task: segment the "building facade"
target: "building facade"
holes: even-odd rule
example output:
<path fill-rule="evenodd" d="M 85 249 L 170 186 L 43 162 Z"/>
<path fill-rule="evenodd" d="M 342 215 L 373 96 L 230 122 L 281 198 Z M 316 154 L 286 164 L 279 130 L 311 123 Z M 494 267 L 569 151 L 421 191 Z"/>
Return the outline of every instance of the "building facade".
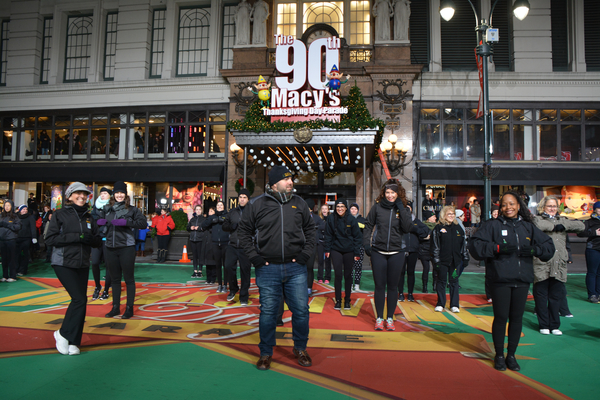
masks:
<path fill-rule="evenodd" d="M 247 89 L 262 75 L 269 80 L 282 73 L 275 66 L 276 35 L 299 39 L 308 45 L 317 38 L 335 36 L 343 39 L 338 68 L 352 79 L 339 90 L 344 97 L 353 85 L 358 86 L 372 115 L 386 122 L 384 141 L 394 134 L 399 151 L 391 150 L 389 162 L 401 161 L 393 172 L 420 207 L 426 194 L 459 204 L 484 194 L 478 172 L 483 160 L 482 118 L 475 118 L 480 87 L 475 60 L 475 20 L 467 0 L 455 0 L 458 9 L 449 23 L 439 17 L 439 0 L 355 1 L 326 2 L 257 0 L 252 2 L 151 0 L 80 1 L 62 0 L 11 0 L 0 3 L 0 115 L 3 131 L 0 165 L 0 195 L 24 201 L 29 191 L 50 198 L 70 181 L 79 180 L 97 188 L 120 179 L 128 182 L 138 204 L 148 212 L 156 205 L 169 204 L 187 211 L 199 202 L 234 199 L 236 183 L 241 177 L 242 154 L 229 151 L 236 138 L 226 130 L 227 121 L 242 119 L 255 95 Z M 531 10 L 523 22 L 512 16 L 510 0 L 499 0 L 491 22 L 501 33 L 489 63 L 490 107 L 493 111 L 493 197 L 515 184 L 530 194 L 534 201 L 547 190 L 564 190 L 568 186 L 593 187 L 600 154 L 600 53 L 596 45 L 600 32 L 593 20 L 600 12 L 597 2 L 589 0 L 530 0 Z M 349 146 L 347 165 L 340 151 L 340 162 L 322 171 L 303 161 L 297 165 L 299 193 L 322 201 L 338 196 L 370 205 L 385 175 L 374 148 L 370 148 L 366 169 Z M 255 194 L 262 192 L 267 170 L 256 155 L 247 157 Z M 473 1 L 479 15 L 489 16 L 493 0 Z M 326 150 L 309 142 L 290 150 L 313 152 Z M 256 144 L 255 153 L 280 150 Z"/>

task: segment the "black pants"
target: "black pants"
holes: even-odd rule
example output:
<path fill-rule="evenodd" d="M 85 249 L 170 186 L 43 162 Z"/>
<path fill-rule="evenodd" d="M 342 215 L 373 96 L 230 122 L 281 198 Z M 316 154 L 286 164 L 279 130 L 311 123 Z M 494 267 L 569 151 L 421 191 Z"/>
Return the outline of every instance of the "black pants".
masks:
<path fill-rule="evenodd" d="M 418 257 L 421 262 L 423 270 L 422 277 L 422 284 L 423 292 L 427 290 L 427 286 L 428 282 L 429 272 L 431 268 L 431 260 L 429 257 L 420 255 Z M 434 281 L 433 288 L 435 288 L 435 282 L 437 279 L 437 271 L 433 270 L 435 273 L 433 277 Z"/>
<path fill-rule="evenodd" d="M 561 300 L 560 305 L 559 312 L 561 316 L 572 315 L 568 306 L 567 295 L 566 285 L 563 285 L 563 292 L 561 296 Z"/>
<path fill-rule="evenodd" d="M 383 318 L 383 314 L 386 291 L 387 284 L 387 318 L 393 318 L 394 313 L 397 305 L 398 297 L 398 284 L 402 267 L 405 257 L 405 253 L 401 252 L 391 255 L 384 255 L 376 251 L 372 251 L 371 259 L 375 289 L 374 296 L 377 318 Z"/>
<path fill-rule="evenodd" d="M 105 272 L 105 283 L 104 287 L 106 292 L 111 286 L 112 282 L 105 253 L 106 251 L 106 243 L 103 239 L 102 246 L 98 248 L 91 248 L 91 254 L 92 272 L 95 283 L 96 288 L 101 288 L 100 275 L 100 265 L 103 259 L 104 259 L 106 271 Z"/>
<path fill-rule="evenodd" d="M 459 272 L 457 266 L 453 265 L 449 266 L 444 265 L 435 266 L 438 268 L 438 278 L 436 290 L 437 294 L 437 302 L 436 306 L 440 306 L 445 307 L 446 301 L 446 282 L 448 281 L 450 289 L 450 307 L 459 307 Z"/>
<path fill-rule="evenodd" d="M 415 271 L 416 265 L 418 258 L 418 252 L 409 252 L 411 253 L 406 253 L 405 262 L 402 269 L 400 278 L 399 283 L 399 293 L 403 293 L 404 285 L 404 281 L 405 273 L 408 272 L 407 282 L 408 284 L 408 293 L 412 294 L 414 290 L 415 282 Z"/>
<path fill-rule="evenodd" d="M 157 241 L 157 250 L 168 250 L 168 247 L 170 239 L 170 235 L 156 235 Z"/>
<path fill-rule="evenodd" d="M 202 256 L 202 252 L 203 242 L 201 241 L 190 241 L 190 247 L 192 255 L 193 263 L 193 267 L 194 271 L 202 271 L 202 264 L 200 263 Z"/>
<path fill-rule="evenodd" d="M 53 266 L 57 277 L 71 298 L 71 302 L 68 307 L 59 333 L 72 344 L 78 346 L 80 345 L 82 336 L 86 313 L 87 295 L 87 286 L 89 274 L 89 267 L 85 268 L 69 268 L 61 266 Z"/>
<path fill-rule="evenodd" d="M 352 252 L 342 253 L 332 250 L 330 254 L 331 260 L 335 273 L 335 280 L 334 284 L 336 300 L 341 300 L 342 275 L 344 280 L 345 296 L 345 300 L 350 300 L 351 296 L 352 278 L 352 274 L 354 258 L 354 253 Z"/>
<path fill-rule="evenodd" d="M 17 258 L 17 247 L 16 240 L 0 240 L 0 252 L 2 259 L 3 278 L 7 279 L 11 278 L 16 280 Z"/>
<path fill-rule="evenodd" d="M 314 280 L 314 266 L 316 259 L 316 252 L 313 252 L 310 257 L 307 263 L 307 288 L 312 290 L 312 288 Z"/>
<path fill-rule="evenodd" d="M 20 238 L 16 240 L 17 251 L 17 255 L 18 263 L 17 272 L 26 275 L 28 270 L 28 267 L 30 256 L 31 238 Z"/>
<path fill-rule="evenodd" d="M 218 284 L 219 285 L 227 284 L 228 280 L 227 275 L 227 271 L 223 269 L 225 261 L 225 257 L 226 251 L 228 244 L 220 244 L 216 242 L 213 242 L 213 253 L 216 266 L 216 276 Z"/>
<path fill-rule="evenodd" d="M 326 280 L 331 281 L 331 262 L 330 258 L 325 258 L 324 246 L 323 242 L 317 242 L 317 258 L 318 262 L 317 279 L 320 280 Z"/>
<path fill-rule="evenodd" d="M 486 259 L 485 264 L 485 281 L 484 286 L 485 284 L 485 289 L 486 299 L 491 299 L 492 297 L 491 293 L 492 277 L 491 278 L 492 271 L 491 267 L 488 267 L 488 263 Z"/>
<path fill-rule="evenodd" d="M 234 293 L 239 291 L 239 301 L 248 301 L 249 297 L 249 291 L 251 276 L 251 263 L 243 249 L 230 245 L 226 247 L 225 266 L 226 274 L 229 278 L 229 288 L 230 292 Z M 238 260 L 240 265 L 241 289 L 238 285 L 237 278 L 237 266 Z"/>
<path fill-rule="evenodd" d="M 508 320 L 508 344 L 507 351 L 508 355 L 514 355 L 517 348 L 522 330 L 522 319 L 524 314 L 529 288 L 529 284 L 522 284 L 525 286 L 518 286 L 499 283 L 491 284 L 494 318 L 492 325 L 492 337 L 496 354 L 503 354 L 504 346 L 504 340 L 506 329 L 506 325 Z"/>
<path fill-rule="evenodd" d="M 129 307 L 133 307 L 136 290 L 134 275 L 135 259 L 135 246 L 126 246 L 128 247 L 116 248 L 106 247 L 106 259 L 112 280 L 113 298 L 113 306 L 120 306 L 121 286 L 121 278 L 123 278 L 126 284 L 127 294 L 127 301 L 126 305 Z"/>
<path fill-rule="evenodd" d="M 559 311 L 562 299 L 566 292 L 564 288 L 564 283 L 554 278 L 550 278 L 543 281 L 535 283 L 533 286 L 533 292 L 535 303 L 535 308 L 539 325 L 539 329 L 549 329 L 551 330 L 560 328 L 560 322 Z"/>
<path fill-rule="evenodd" d="M 206 268 L 206 279 L 207 283 L 215 283 L 216 281 L 216 266 L 214 265 L 207 265 Z"/>

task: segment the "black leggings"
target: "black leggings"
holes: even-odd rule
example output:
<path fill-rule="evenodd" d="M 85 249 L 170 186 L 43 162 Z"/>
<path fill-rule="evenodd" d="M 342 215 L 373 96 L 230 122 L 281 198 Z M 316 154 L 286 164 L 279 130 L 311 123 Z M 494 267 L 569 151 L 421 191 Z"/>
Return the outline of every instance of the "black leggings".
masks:
<path fill-rule="evenodd" d="M 494 282 L 491 286 L 491 294 L 492 294 L 494 318 L 492 326 L 492 337 L 496 354 L 503 354 L 504 346 L 504 340 L 507 321 L 509 321 L 508 330 L 508 344 L 507 351 L 508 355 L 514 355 L 517 348 L 522 330 L 522 320 L 524 313 L 529 289 L 529 285 L 516 287 Z"/>
<path fill-rule="evenodd" d="M 126 246 L 128 247 L 116 248 L 107 247 L 105 256 L 110 272 L 112 280 L 113 298 L 113 306 L 120 306 L 121 286 L 121 276 L 125 280 L 127 291 L 127 307 L 133 307 L 136 290 L 134 275 L 135 259 L 135 246 Z"/>
<path fill-rule="evenodd" d="M 317 280 L 326 280 L 331 281 L 331 262 L 330 258 L 324 258 L 324 242 L 318 242 L 317 245 L 318 268 L 317 273 Z"/>
<path fill-rule="evenodd" d="M 354 253 L 352 252 L 342 253 L 332 250 L 330 254 L 331 260 L 335 273 L 335 280 L 334 284 L 336 300 L 341 300 L 342 275 L 343 275 L 345 286 L 345 299 L 350 300 L 351 296 L 352 278 L 352 274 L 354 258 Z M 341 273 L 343 268 L 343 274 Z"/>
<path fill-rule="evenodd" d="M 190 246 L 192 255 L 193 263 L 193 267 L 194 271 L 202 271 L 202 266 L 204 266 L 200 263 L 203 243 L 202 241 L 190 241 Z"/>
<path fill-rule="evenodd" d="M 83 268 L 71 268 L 55 265 L 53 267 L 59 280 L 71 298 L 71 300 L 65 314 L 59 333 L 73 345 L 80 346 L 86 314 L 87 296 L 87 285 L 89 274 L 89 267 Z"/>
<path fill-rule="evenodd" d="M 387 284 L 387 318 L 393 318 L 398 299 L 398 284 L 402 267 L 405 257 L 405 253 L 401 252 L 391 255 L 384 255 L 376 251 L 372 251 L 371 259 L 375 289 L 374 296 L 377 318 L 383 318 L 383 314 L 386 290 Z"/>
<path fill-rule="evenodd" d="M 227 285 L 228 281 L 228 275 L 227 271 L 223 268 L 225 261 L 225 256 L 228 245 L 227 243 L 222 244 L 216 243 L 218 242 L 213 242 L 213 253 L 216 266 L 216 270 L 217 278 L 218 285 Z"/>
<path fill-rule="evenodd" d="M 168 250 L 168 247 L 170 239 L 170 235 L 158 235 L 156 236 L 157 240 L 157 250 Z"/>
<path fill-rule="evenodd" d="M 415 282 L 415 271 L 416 265 L 418 258 L 418 252 L 410 252 L 406 258 L 402 269 L 400 278 L 399 283 L 399 293 L 403 293 L 404 285 L 404 280 L 405 272 L 408 272 L 408 276 L 407 280 L 408 286 L 408 293 L 412 294 L 414 290 Z"/>
<path fill-rule="evenodd" d="M 112 282 L 105 253 L 106 251 L 106 243 L 103 239 L 101 248 L 91 248 L 91 254 L 92 272 L 95 283 L 95 288 L 101 288 L 100 277 L 100 266 L 103 256 L 104 258 L 106 270 L 105 273 L 105 291 L 108 292 L 108 290 L 111 286 Z"/>

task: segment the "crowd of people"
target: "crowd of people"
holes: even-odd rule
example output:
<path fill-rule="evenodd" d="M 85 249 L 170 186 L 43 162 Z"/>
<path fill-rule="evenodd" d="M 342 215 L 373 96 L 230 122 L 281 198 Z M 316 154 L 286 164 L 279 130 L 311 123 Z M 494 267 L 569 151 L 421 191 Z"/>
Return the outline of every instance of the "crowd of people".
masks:
<path fill-rule="evenodd" d="M 394 315 L 398 301 L 415 301 L 415 267 L 419 259 L 423 267 L 422 292 L 428 293 L 429 270 L 433 271 L 431 289 L 438 296 L 434 311 L 460 313 L 459 278 L 472 257 L 485 263 L 485 294 L 493 309 L 492 335 L 495 353 L 494 365 L 497 370 L 520 370 L 515 355 L 521 334 L 525 307 L 531 284 L 540 334 L 561 336 L 559 315 L 570 316 L 565 285 L 568 265 L 568 232 L 588 238 L 585 255 L 588 269 L 586 280 L 589 302 L 598 303 L 600 294 L 600 201 L 594 204 L 590 219 L 579 222 L 559 214 L 559 200 L 553 196 L 545 196 L 537 205 L 537 215 L 532 215 L 522 193 L 507 191 L 492 208 L 491 219 L 481 222 L 481 209 L 476 199 L 467 210 L 448 205 L 436 210 L 424 209 L 421 219 L 417 218 L 400 182 L 392 178 L 385 183 L 365 219 L 360 215 L 358 204 L 336 199 L 332 213 L 326 204 L 317 209 L 312 200 L 305 201 L 293 193 L 292 173 L 285 167 L 274 167 L 269 173 L 265 193 L 253 199 L 247 188 L 240 189 L 237 206 L 228 211 L 221 200 L 207 210 L 197 204 L 187 226 L 193 263 L 192 278 L 201 278 L 206 265 L 206 284 L 217 284 L 217 293 L 227 293 L 227 300 L 248 305 L 251 269 L 254 265 L 261 306 L 259 321 L 260 353 L 257 368 L 269 370 L 275 344 L 275 330 L 281 319 L 284 301 L 291 311 L 295 354 L 301 366 L 310 366 L 312 361 L 306 350 L 309 330 L 308 297 L 313 290 L 315 260 L 318 266 L 316 282 L 328 284 L 334 269 L 333 309 L 352 309 L 352 292 L 359 291 L 364 255 L 370 257 L 374 283 L 374 330 L 395 331 Z M 43 213 L 31 212 L 32 203 L 16 206 L 7 199 L 0 215 L 0 250 L 2 254 L 3 282 L 15 282 L 18 275 L 26 275 L 29 250 L 43 232 L 50 262 L 58 278 L 72 299 L 60 329 L 55 332 L 56 346 L 61 354 L 78 355 L 85 315 L 87 284 L 91 264 L 95 287 L 92 299 L 107 299 L 112 288 L 112 307 L 105 317 L 131 318 L 134 314 L 135 280 L 134 275 L 135 257 L 144 253 L 140 245 L 148 229 L 148 222 L 140 210 L 132 206 L 124 182 L 116 182 L 112 189 L 103 187 L 90 210 L 87 203 L 90 191 L 83 183 L 75 182 L 66 190 L 64 207 L 53 212 L 46 206 Z M 163 208 L 152 219 L 150 227 L 156 230 L 158 263 L 166 261 L 171 231 L 176 227 L 168 209 Z M 127 291 L 125 312 L 120 309 L 121 278 L 125 281 Z M 100 263 L 103 258 L 106 264 L 104 291 L 100 279 Z M 465 224 L 476 228 L 469 237 Z M 239 263 L 241 284 L 236 277 Z M 448 287 L 450 292 L 448 308 L 446 293 Z M 505 335 L 509 338 L 505 356 Z M 408 290 L 404 296 L 405 276 Z"/>

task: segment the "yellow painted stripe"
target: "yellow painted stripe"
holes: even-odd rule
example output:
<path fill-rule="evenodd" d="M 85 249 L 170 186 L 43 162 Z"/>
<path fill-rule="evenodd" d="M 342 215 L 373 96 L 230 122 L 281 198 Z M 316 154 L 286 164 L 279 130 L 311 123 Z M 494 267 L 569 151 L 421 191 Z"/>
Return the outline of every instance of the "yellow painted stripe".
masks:
<path fill-rule="evenodd" d="M 327 298 L 325 297 L 310 297 L 309 300 L 310 300 L 309 305 L 309 312 L 319 314 L 323 312 Z"/>
<path fill-rule="evenodd" d="M 32 298 L 26 300 L 11 304 L 10 306 L 22 306 L 45 305 L 53 305 L 62 303 L 71 299 L 67 292 L 61 288 L 59 293 L 56 293 L 45 296 L 40 297 Z"/>
<path fill-rule="evenodd" d="M 345 309 L 340 310 L 342 315 L 346 316 L 357 317 L 364 303 L 365 298 L 359 298 L 353 305 L 351 302 L 351 309 L 349 310 L 343 310 Z"/>
<path fill-rule="evenodd" d="M 32 278 L 22 277 L 20 279 L 36 285 L 43 288 L 48 289 L 58 289 L 55 287 L 44 283 Z"/>
<path fill-rule="evenodd" d="M 136 297 L 134 301 L 134 305 L 144 305 L 151 304 L 159 302 L 169 301 L 169 298 L 175 294 L 182 293 L 175 290 L 159 290 L 155 292 L 146 293 L 138 296 L 139 293 L 145 292 L 149 291 L 146 289 L 142 289 L 140 290 L 136 290 Z"/>
<path fill-rule="evenodd" d="M 54 293 L 60 290 L 64 290 L 61 288 L 56 288 L 49 290 L 47 289 L 30 292 L 22 293 L 15 295 L 4 297 L 0 299 L 0 303 L 8 303 L 13 301 L 31 297 L 52 293 Z"/>
<path fill-rule="evenodd" d="M 310 368 L 305 371 L 276 362 L 272 361 L 270 370 L 322 387 L 359 400 L 378 400 L 389 399 L 389 397 L 376 394 L 369 391 L 354 387 L 332 379 L 322 377 L 312 372 L 308 372 Z M 217 344 L 196 343 L 197 345 L 206 349 L 255 365 L 257 360 L 255 356 L 228 347 Z"/>

